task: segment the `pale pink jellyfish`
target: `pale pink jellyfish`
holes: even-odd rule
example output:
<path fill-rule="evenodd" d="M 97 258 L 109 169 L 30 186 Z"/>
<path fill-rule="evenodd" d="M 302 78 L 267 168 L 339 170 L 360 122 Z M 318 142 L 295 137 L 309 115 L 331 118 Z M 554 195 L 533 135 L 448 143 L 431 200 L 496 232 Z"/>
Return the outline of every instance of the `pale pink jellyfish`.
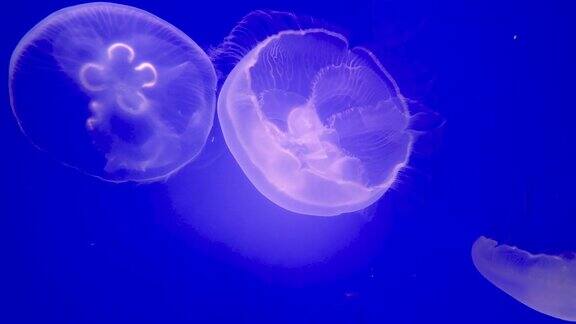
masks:
<path fill-rule="evenodd" d="M 537 311 L 563 320 L 576 322 L 576 259 L 544 254 L 532 254 L 519 248 L 506 245 L 499 245 L 496 241 L 481 236 L 474 244 L 472 248 L 472 259 L 477 269 L 487 280 L 506 293 L 523 304 Z"/>
<path fill-rule="evenodd" d="M 132 7 L 109 3 L 89 3 L 62 9 L 45 18 L 24 36 L 14 51 L 10 62 L 9 81 L 12 108 L 22 129 L 37 147 L 53 155 L 61 161 L 85 172 L 110 181 L 149 181 L 164 178 L 195 158 L 203 147 L 212 125 L 215 108 L 216 76 L 209 58 L 199 46 L 180 30 L 163 20 L 145 11 Z"/>
<path fill-rule="evenodd" d="M 247 51 L 226 78 L 218 100 L 218 116 L 227 145 L 245 174 L 262 194 L 281 207 L 302 214 L 329 216 L 361 210 L 378 200 L 394 183 L 401 169 L 408 163 L 414 137 L 408 129 L 410 117 L 405 101 L 393 79 L 374 55 L 364 48 L 351 48 L 343 35 L 324 28 L 295 28 L 282 30 L 278 29 Z M 286 14 L 256 12 L 248 16 L 235 31 L 246 35 L 251 19 L 265 20 L 268 25 L 294 17 Z M 234 34 L 228 38 L 227 47 L 235 54 L 251 46 L 242 42 L 242 37 Z"/>

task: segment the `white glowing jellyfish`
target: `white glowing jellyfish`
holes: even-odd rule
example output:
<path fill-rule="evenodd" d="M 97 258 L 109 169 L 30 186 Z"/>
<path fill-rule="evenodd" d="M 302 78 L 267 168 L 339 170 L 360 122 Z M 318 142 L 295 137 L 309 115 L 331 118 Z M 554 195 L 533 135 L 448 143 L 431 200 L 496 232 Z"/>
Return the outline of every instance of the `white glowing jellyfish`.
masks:
<path fill-rule="evenodd" d="M 331 216 L 361 210 L 378 200 L 393 184 L 399 172 L 407 163 L 414 139 L 408 128 L 410 116 L 405 102 L 395 82 L 372 53 L 364 48 L 350 48 L 347 39 L 342 35 L 324 28 L 298 28 L 303 25 L 296 23 L 297 28 L 289 29 L 275 28 L 274 33 L 253 46 L 241 43 L 251 23 L 247 19 L 262 19 L 269 25 L 279 21 L 285 23 L 290 14 L 258 12 L 248 16 L 235 31 L 227 40 L 226 47 L 235 55 L 244 54 L 225 80 L 218 101 L 218 116 L 227 145 L 245 174 L 258 190 L 275 204 L 294 212 L 311 215 Z M 262 28 L 262 24 L 254 23 L 255 28 Z"/>
<path fill-rule="evenodd" d="M 213 66 L 204 51 L 185 34 L 165 21 L 143 10 L 123 5 L 107 3 L 89 3 L 62 9 L 45 18 L 25 35 L 14 50 L 9 67 L 9 89 L 12 108 L 22 130 L 37 147 L 53 155 L 62 162 L 95 176 L 112 181 L 150 181 L 164 178 L 195 158 L 203 147 L 213 123 L 216 98 L 216 76 Z"/>
<path fill-rule="evenodd" d="M 472 250 L 472 259 L 478 271 L 490 282 L 518 301 L 535 310 L 553 317 L 569 321 L 576 321 L 576 259 L 542 254 L 533 255 L 521 249 L 505 245 L 500 245 L 495 241 L 481 236 L 474 244 Z"/>

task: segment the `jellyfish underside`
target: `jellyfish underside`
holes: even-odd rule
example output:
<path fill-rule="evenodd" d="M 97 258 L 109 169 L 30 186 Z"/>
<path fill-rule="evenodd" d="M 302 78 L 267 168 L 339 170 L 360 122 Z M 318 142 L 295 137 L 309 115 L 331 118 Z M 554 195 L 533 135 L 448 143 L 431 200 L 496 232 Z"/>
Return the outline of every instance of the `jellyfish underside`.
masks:
<path fill-rule="evenodd" d="M 25 36 L 14 52 L 10 72 L 13 109 L 23 130 L 43 149 L 63 152 L 63 162 L 110 181 L 146 181 L 163 178 L 192 160 L 201 150 L 211 128 L 215 106 L 216 75 L 207 55 L 189 38 L 174 27 L 147 12 L 132 7 L 106 3 L 93 3 L 66 8 L 53 14 L 42 21 Z M 81 143 L 76 151 L 89 146 L 103 156 L 103 164 L 97 167 L 90 167 L 66 158 L 74 148 L 57 147 L 67 138 L 78 137 L 78 127 L 57 139 L 49 129 L 38 131 L 28 111 L 35 111 L 37 116 L 42 114 L 41 110 L 53 109 L 58 123 L 78 123 L 70 117 L 70 106 L 76 111 L 83 111 L 84 132 L 89 135 L 90 143 Z M 65 91 L 77 93 L 55 93 L 61 98 L 49 107 L 36 107 L 22 99 L 25 91 L 34 91 L 33 86 L 23 83 L 19 70 L 26 70 L 28 75 L 38 75 L 37 80 L 52 80 L 56 83 L 73 82 L 76 89 Z M 45 71 L 60 71 L 61 75 L 47 75 Z M 87 100 L 79 103 L 79 93 Z M 48 43 L 45 51 L 38 50 Z"/>
<path fill-rule="evenodd" d="M 481 236 L 474 244 L 472 250 L 472 259 L 477 269 L 487 280 L 506 293 L 523 304 L 537 311 L 563 320 L 576 322 L 576 260 L 555 256 L 543 254 L 534 255 L 518 248 L 505 245 L 500 245 L 495 241 Z"/>
<path fill-rule="evenodd" d="M 154 63 L 146 61 L 138 61 L 138 54 L 131 45 L 118 42 L 110 45 L 106 48 L 104 57 L 98 62 L 90 62 L 82 64 L 78 73 L 78 80 L 82 87 L 90 94 L 91 100 L 89 107 L 91 115 L 86 121 L 86 128 L 92 132 L 113 134 L 115 138 L 107 153 L 107 162 L 103 170 L 109 173 L 113 173 L 123 169 L 145 171 L 150 168 L 161 166 L 168 164 L 179 149 L 178 133 L 173 131 L 160 117 L 160 111 L 154 108 L 154 104 L 150 97 L 158 81 L 158 72 Z"/>
<path fill-rule="evenodd" d="M 247 54 L 228 76 L 219 99 L 218 112 L 227 143 L 244 172 L 260 192 L 277 204 L 289 210 L 304 214 L 330 216 L 362 209 L 373 203 L 392 185 L 399 171 L 407 163 L 412 141 L 411 134 L 407 131 L 409 115 L 395 84 L 370 52 L 358 48 L 350 50 L 346 41 L 342 36 L 323 29 L 311 29 L 296 31 L 285 31 L 266 39 Z"/>

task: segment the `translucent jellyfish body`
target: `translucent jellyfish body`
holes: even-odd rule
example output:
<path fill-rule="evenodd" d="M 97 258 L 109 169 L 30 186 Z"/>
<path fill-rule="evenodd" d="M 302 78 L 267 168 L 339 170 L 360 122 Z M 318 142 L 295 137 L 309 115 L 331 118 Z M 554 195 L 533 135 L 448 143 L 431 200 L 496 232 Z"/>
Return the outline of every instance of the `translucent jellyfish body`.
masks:
<path fill-rule="evenodd" d="M 9 71 L 9 90 L 13 111 L 23 131 L 37 147 L 53 155 L 62 162 L 95 176 L 112 181 L 149 181 L 163 178 L 177 170 L 199 154 L 207 138 L 213 122 L 216 98 L 216 75 L 209 58 L 197 44 L 175 27 L 148 12 L 128 6 L 108 3 L 91 3 L 66 8 L 52 14 L 40 22 L 22 38 L 12 55 Z"/>
<path fill-rule="evenodd" d="M 486 279 L 512 297 L 530 308 L 553 317 L 569 321 L 576 321 L 576 259 L 542 254 L 534 255 L 518 248 L 505 245 L 498 245 L 496 241 L 481 236 L 474 244 L 472 250 L 472 259 L 477 269 Z"/>
<path fill-rule="evenodd" d="M 395 82 L 371 53 L 363 48 L 350 48 L 346 39 L 340 34 L 321 28 L 282 30 L 266 38 L 248 51 L 232 70 L 225 81 L 218 100 L 218 115 L 226 143 L 243 171 L 258 190 L 275 204 L 294 212 L 312 215 L 331 216 L 363 209 L 378 200 L 393 184 L 400 169 L 407 163 L 411 150 L 413 139 L 408 129 L 409 112 Z M 233 50 L 247 46 L 228 46 Z"/>

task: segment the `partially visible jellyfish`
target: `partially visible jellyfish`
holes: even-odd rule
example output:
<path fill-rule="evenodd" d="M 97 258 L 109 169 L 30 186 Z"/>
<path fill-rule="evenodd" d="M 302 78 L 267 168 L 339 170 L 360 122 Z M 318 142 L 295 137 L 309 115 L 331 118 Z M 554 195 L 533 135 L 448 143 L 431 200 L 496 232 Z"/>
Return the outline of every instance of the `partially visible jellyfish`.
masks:
<path fill-rule="evenodd" d="M 542 254 L 534 255 L 518 248 L 505 245 L 499 245 L 496 241 L 481 236 L 474 244 L 472 248 L 472 259 L 477 269 L 486 279 L 509 295 L 523 304 L 535 310 L 553 317 L 569 321 L 576 321 L 576 259 Z"/>
<path fill-rule="evenodd" d="M 219 96 L 217 112 L 226 143 L 242 170 L 257 189 L 274 203 L 290 211 L 309 215 L 330 216 L 361 210 L 377 201 L 394 183 L 400 171 L 408 162 L 414 138 L 409 129 L 410 116 L 406 103 L 395 82 L 375 56 L 365 48 L 351 48 L 344 36 L 328 29 L 316 26 L 309 20 L 303 23 L 290 13 L 256 12 L 247 16 L 228 38 L 219 54 L 242 57 L 226 78 Z M 263 37 L 263 28 L 268 28 L 272 33 Z M 263 38 L 258 44 L 252 44 L 256 37 Z"/>
<path fill-rule="evenodd" d="M 216 74 L 208 56 L 193 40 L 169 23 L 145 11 L 130 6 L 108 3 L 89 3 L 66 8 L 49 15 L 29 31 L 18 44 L 12 55 L 9 71 L 9 91 L 13 111 L 22 130 L 37 147 L 53 155 L 59 160 L 86 173 L 111 181 L 151 181 L 165 178 L 195 158 L 204 146 L 213 122 L 216 98 Z"/>

